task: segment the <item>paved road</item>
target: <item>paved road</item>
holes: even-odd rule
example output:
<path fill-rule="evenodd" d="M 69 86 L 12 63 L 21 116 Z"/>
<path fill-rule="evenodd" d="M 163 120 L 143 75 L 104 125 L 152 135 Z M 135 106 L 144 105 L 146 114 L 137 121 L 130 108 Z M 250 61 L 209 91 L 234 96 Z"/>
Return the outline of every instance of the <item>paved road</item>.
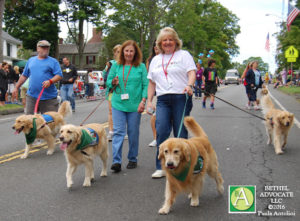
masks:
<path fill-rule="evenodd" d="M 107 178 L 100 178 L 100 159 L 95 161 L 96 182 L 89 188 L 83 188 L 84 171 L 82 167 L 74 174 L 74 187 L 68 192 L 65 178 L 66 164 L 64 156 L 57 146 L 54 156 L 46 156 L 46 150 L 42 149 L 30 155 L 27 160 L 11 159 L 23 149 L 25 138 L 21 135 L 14 135 L 11 126 L 16 115 L 0 117 L 1 142 L 0 147 L 0 221 L 68 220 L 103 220 L 107 221 L 130 220 L 283 220 L 283 217 L 260 217 L 256 214 L 228 214 L 228 195 L 227 190 L 229 185 L 256 185 L 257 211 L 263 211 L 270 203 L 270 198 L 263 198 L 259 197 L 266 185 L 287 186 L 294 194 L 294 198 L 284 198 L 282 204 L 290 211 L 296 211 L 296 217 L 285 217 L 286 220 L 299 220 L 300 190 L 299 160 L 300 154 L 299 140 L 300 130 L 297 126 L 292 127 L 288 141 L 288 149 L 284 155 L 276 156 L 272 147 L 266 145 L 266 136 L 264 127 L 261 120 L 246 114 L 224 103 L 216 101 L 216 110 L 201 109 L 200 100 L 194 100 L 194 106 L 192 114 L 205 130 L 209 137 L 215 149 L 219 159 L 220 169 L 224 179 L 225 194 L 220 197 L 217 193 L 215 184 L 208 176 L 200 200 L 200 206 L 196 208 L 189 207 L 189 201 L 185 195 L 178 196 L 170 214 L 166 216 L 161 216 L 156 213 L 164 201 L 164 193 L 165 179 L 155 180 L 151 179 L 151 175 L 155 168 L 154 161 L 155 149 L 147 146 L 152 140 L 149 116 L 143 115 L 141 123 L 139 158 L 138 168 L 131 170 L 125 169 L 127 162 L 126 156 L 128 148 L 128 142 L 124 141 L 123 156 L 123 171 L 118 174 L 114 174 L 109 171 Z M 245 106 L 246 98 L 243 86 L 232 85 L 219 91 L 217 95 L 241 107 Z M 300 119 L 300 105 L 292 98 L 271 89 L 272 95 L 279 100 L 284 107 L 295 114 L 296 118 Z M 95 106 L 97 102 L 78 102 L 76 113 L 67 121 L 78 125 Z M 105 123 L 107 119 L 107 105 L 105 102 L 87 122 Z M 261 116 L 259 111 L 251 111 Z M 112 164 L 110 156 L 109 166 Z"/>

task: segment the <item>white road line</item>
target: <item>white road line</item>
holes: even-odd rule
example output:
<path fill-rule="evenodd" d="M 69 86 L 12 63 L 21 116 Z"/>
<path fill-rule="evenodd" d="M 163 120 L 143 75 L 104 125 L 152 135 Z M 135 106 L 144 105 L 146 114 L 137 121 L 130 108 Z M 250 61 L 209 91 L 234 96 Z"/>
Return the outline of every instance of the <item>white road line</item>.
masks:
<path fill-rule="evenodd" d="M 281 104 L 270 92 L 269 90 L 270 97 L 277 103 L 280 108 L 286 111 L 287 111 L 286 108 L 284 108 Z M 296 126 L 300 129 L 300 123 L 294 116 L 294 122 Z"/>

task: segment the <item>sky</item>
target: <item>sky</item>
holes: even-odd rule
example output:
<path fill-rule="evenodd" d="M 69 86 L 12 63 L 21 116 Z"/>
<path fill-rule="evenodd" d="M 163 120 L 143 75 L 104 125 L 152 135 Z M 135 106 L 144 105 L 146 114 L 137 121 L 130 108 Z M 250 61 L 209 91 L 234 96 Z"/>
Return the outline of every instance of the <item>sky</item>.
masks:
<path fill-rule="evenodd" d="M 236 42 L 240 49 L 239 50 L 240 54 L 237 56 L 232 58 L 232 61 L 242 62 L 250 57 L 261 57 L 265 63 L 269 63 L 269 71 L 273 74 L 277 67 L 275 62 L 276 44 L 277 46 L 276 38 L 272 35 L 280 30 L 278 23 L 283 20 L 286 20 L 287 8 L 288 0 L 218 0 L 221 4 L 233 13 L 240 19 L 239 24 L 242 32 L 236 37 Z M 270 37 L 270 52 L 265 51 L 265 45 L 268 32 Z M 62 24 L 60 37 L 65 38 L 67 37 L 66 25 Z M 92 25 L 86 26 L 84 27 L 90 29 L 86 36 L 89 40 L 91 36 Z M 284 1 L 284 10 L 282 9 Z M 271 14 L 268 16 L 265 14 Z M 284 14 L 282 14 L 283 10 Z"/>
<path fill-rule="evenodd" d="M 263 61 L 269 64 L 269 70 L 272 74 L 277 67 L 275 60 L 276 47 L 277 43 L 275 36 L 272 35 L 280 30 L 278 23 L 286 19 L 287 9 L 288 0 L 218 0 L 221 4 L 233 13 L 240 19 L 239 24 L 241 29 L 241 33 L 237 36 L 236 41 L 237 45 L 241 48 L 239 50 L 240 54 L 236 57 L 232 58 L 233 61 L 241 62 L 252 56 L 255 57 L 261 57 Z M 268 32 L 270 37 L 270 52 L 265 51 L 265 45 Z M 266 14 L 271 14 L 267 17 Z M 284 12 L 282 15 L 282 10 Z"/>

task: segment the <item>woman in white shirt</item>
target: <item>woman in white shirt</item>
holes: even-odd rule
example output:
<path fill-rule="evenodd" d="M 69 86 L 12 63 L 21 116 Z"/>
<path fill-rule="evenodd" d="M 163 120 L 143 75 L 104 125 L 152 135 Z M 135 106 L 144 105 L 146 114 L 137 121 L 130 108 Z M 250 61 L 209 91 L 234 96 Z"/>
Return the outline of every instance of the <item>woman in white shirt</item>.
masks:
<path fill-rule="evenodd" d="M 193 87 L 196 77 L 196 67 L 193 58 L 189 53 L 190 52 L 181 49 L 182 43 L 175 30 L 169 27 L 161 29 L 157 38 L 156 43 L 160 53 L 153 58 L 150 64 L 148 75 L 149 82 L 148 89 L 148 95 L 147 110 L 152 110 L 156 108 L 152 106 L 152 101 L 155 91 L 157 96 L 156 113 L 157 146 L 156 163 L 156 171 L 152 174 L 152 178 L 160 178 L 166 175 L 161 168 L 161 164 L 157 157 L 158 157 L 159 145 L 169 137 L 172 129 L 175 137 L 187 138 L 188 134 L 186 128 L 183 126 L 180 134 L 178 135 L 184 109 L 186 102 L 185 116 L 189 115 L 193 105 L 192 102 Z"/>

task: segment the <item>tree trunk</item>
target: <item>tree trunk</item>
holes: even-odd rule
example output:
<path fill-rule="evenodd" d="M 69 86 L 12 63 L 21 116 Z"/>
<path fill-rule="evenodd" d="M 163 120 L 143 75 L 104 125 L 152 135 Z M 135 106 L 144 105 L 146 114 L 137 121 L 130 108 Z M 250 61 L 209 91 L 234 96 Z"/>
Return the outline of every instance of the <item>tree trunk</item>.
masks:
<path fill-rule="evenodd" d="M 155 0 L 155 4 L 150 4 L 149 11 L 150 11 L 149 15 L 150 13 L 149 20 L 149 27 L 150 31 L 149 29 L 150 34 L 149 39 L 149 47 L 148 52 L 149 50 L 149 56 L 152 52 L 152 48 L 153 44 L 156 39 L 155 21 L 155 17 L 156 13 L 155 8 L 156 10 L 156 2 Z"/>
<path fill-rule="evenodd" d="M 83 69 L 83 56 L 84 46 L 84 42 L 83 27 L 84 21 L 85 20 L 81 19 L 79 21 L 79 36 L 78 45 L 79 43 L 78 47 L 79 51 L 78 49 L 79 57 L 79 68 L 82 69 Z"/>
<path fill-rule="evenodd" d="M 58 42 L 59 44 L 58 39 L 59 34 L 58 31 L 59 29 L 58 24 L 59 26 L 58 12 L 56 12 L 54 13 L 55 19 L 55 20 L 57 23 L 57 38 L 55 42 L 55 58 L 58 59 L 59 59 L 59 47 Z"/>
<path fill-rule="evenodd" d="M 2 31 L 2 27 L 3 17 L 5 4 L 5 0 L 0 0 L 0 62 L 4 61 L 3 60 L 3 46 Z"/>

